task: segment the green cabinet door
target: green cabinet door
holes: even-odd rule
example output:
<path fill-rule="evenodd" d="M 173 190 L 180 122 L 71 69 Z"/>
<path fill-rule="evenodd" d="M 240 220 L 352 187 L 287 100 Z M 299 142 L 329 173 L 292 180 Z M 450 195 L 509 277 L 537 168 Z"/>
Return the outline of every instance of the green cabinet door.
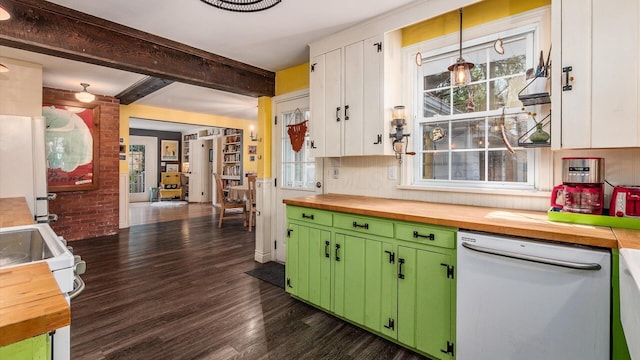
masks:
<path fill-rule="evenodd" d="M 395 302 L 396 296 L 395 273 L 395 264 L 389 260 L 396 261 L 390 243 L 343 234 L 336 234 L 334 249 L 334 313 L 356 323 L 364 326 L 376 332 L 395 338 Z"/>
<path fill-rule="evenodd" d="M 49 334 L 40 335 L 0 347 L 0 359 L 5 360 L 47 360 L 51 358 Z"/>
<path fill-rule="evenodd" d="M 286 291 L 292 295 L 298 295 L 298 265 L 300 261 L 299 246 L 299 226 L 295 224 L 289 224 L 287 230 L 286 262 L 285 265 L 285 278 L 286 276 L 285 287 Z"/>
<path fill-rule="evenodd" d="M 326 230 L 294 224 L 290 224 L 287 246 L 287 291 L 309 302 L 327 310 L 331 310 L 331 256 L 330 250 L 331 242 L 331 233 Z M 291 271 L 289 271 L 289 263 L 292 259 Z"/>
<path fill-rule="evenodd" d="M 450 255 L 407 247 L 398 246 L 398 341 L 410 347 L 415 348 L 438 359 L 451 359 L 453 355 L 449 351 L 453 348 L 451 329 L 451 293 L 453 282 L 448 276 L 448 266 L 452 264 Z"/>

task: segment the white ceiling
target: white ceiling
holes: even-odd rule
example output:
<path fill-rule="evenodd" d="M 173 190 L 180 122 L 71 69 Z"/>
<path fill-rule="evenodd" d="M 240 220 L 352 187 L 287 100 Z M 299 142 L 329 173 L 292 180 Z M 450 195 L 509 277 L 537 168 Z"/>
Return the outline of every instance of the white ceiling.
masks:
<path fill-rule="evenodd" d="M 255 13 L 240 13 L 221 10 L 198 0 L 156 0 L 152 1 L 132 0 L 88 1 L 84 0 L 52 0 L 51 2 L 216 54 L 274 72 L 307 62 L 309 58 L 308 44 L 343 29 L 414 1 L 410 0 L 284 0 L 273 8 Z M 0 56 L 43 64 L 43 86 L 69 90 L 81 90 L 80 82 L 90 83 L 89 91 L 98 94 L 113 96 L 145 77 L 142 75 L 0 46 Z M 134 103 L 139 104 L 216 115 L 255 120 L 257 115 L 257 99 L 245 96 L 179 83 L 174 83 Z"/>

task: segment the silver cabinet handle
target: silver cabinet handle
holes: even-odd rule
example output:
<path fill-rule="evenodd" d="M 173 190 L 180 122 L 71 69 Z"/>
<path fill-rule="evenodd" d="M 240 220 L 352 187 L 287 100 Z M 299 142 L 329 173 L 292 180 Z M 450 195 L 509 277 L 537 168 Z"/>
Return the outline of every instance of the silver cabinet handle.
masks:
<path fill-rule="evenodd" d="M 507 251 L 483 247 L 463 242 L 462 246 L 468 249 L 479 252 L 500 256 L 522 260 L 540 263 L 574 269 L 583 270 L 600 270 L 601 266 L 596 263 L 581 263 L 568 261 L 523 254 Z"/>

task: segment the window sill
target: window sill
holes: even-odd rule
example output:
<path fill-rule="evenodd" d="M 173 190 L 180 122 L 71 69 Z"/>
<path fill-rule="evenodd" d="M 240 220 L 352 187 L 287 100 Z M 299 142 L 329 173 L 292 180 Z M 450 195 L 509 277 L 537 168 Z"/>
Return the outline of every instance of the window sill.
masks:
<path fill-rule="evenodd" d="M 550 191 L 527 190 L 515 189 L 478 188 L 451 187 L 441 186 L 427 186 L 399 185 L 396 189 L 403 190 L 428 191 L 433 192 L 463 193 L 485 195 L 493 195 L 512 196 L 536 198 L 548 198 L 552 195 Z"/>

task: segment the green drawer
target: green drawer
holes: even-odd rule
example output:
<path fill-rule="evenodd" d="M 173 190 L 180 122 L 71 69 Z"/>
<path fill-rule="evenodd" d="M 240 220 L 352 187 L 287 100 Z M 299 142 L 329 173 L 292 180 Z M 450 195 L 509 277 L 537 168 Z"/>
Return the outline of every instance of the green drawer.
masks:
<path fill-rule="evenodd" d="M 450 230 L 432 226 L 409 223 L 396 223 L 396 239 L 422 243 L 435 246 L 454 249 L 455 245 L 456 234 L 454 230 Z"/>
<path fill-rule="evenodd" d="M 346 214 L 334 214 L 334 227 L 379 236 L 392 238 L 394 233 L 393 226 L 393 222 L 369 217 L 363 217 Z"/>
<path fill-rule="evenodd" d="M 293 206 L 286 206 L 287 218 L 290 220 L 302 221 L 304 222 L 327 226 L 332 226 L 332 213 L 321 210 L 316 209 Z"/>

